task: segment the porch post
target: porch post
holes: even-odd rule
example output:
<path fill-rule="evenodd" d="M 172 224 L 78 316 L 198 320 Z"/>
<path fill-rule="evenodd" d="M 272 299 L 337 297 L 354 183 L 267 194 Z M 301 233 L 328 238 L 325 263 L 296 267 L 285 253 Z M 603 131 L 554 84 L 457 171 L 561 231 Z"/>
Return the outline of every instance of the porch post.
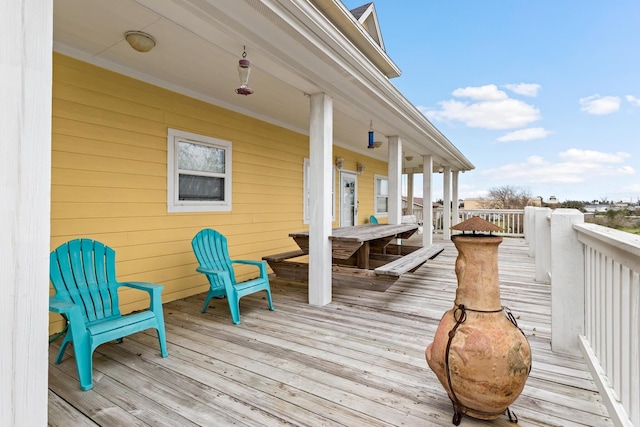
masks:
<path fill-rule="evenodd" d="M 433 242 L 433 207 L 432 203 L 433 195 L 432 181 L 433 167 L 432 155 L 424 155 L 423 158 L 423 246 L 430 246 Z"/>
<path fill-rule="evenodd" d="M 413 192 L 414 182 L 413 184 L 414 175 L 412 171 L 411 171 L 407 173 L 407 207 L 406 214 L 409 215 L 413 215 L 414 211 L 413 207 L 414 199 Z"/>
<path fill-rule="evenodd" d="M 583 245 L 579 240 L 573 225 L 584 223 L 584 214 L 575 209 L 555 209 L 551 214 L 550 240 L 551 256 L 551 346 L 553 351 L 578 356 L 582 355 L 579 344 L 578 336 L 585 334 L 585 285 Z"/>
<path fill-rule="evenodd" d="M 402 153 L 402 142 L 399 136 L 390 136 L 388 139 L 388 168 L 389 190 L 389 209 L 388 224 L 401 224 L 401 195 Z"/>
<path fill-rule="evenodd" d="M 450 231 L 451 223 L 451 169 L 449 166 L 445 166 L 443 173 L 443 194 L 444 198 L 443 217 L 443 240 L 450 240 L 451 236 L 451 229 Z"/>
<path fill-rule="evenodd" d="M 452 225 L 453 226 L 459 223 L 459 171 L 453 171 L 452 174 Z"/>
<path fill-rule="evenodd" d="M 551 261 L 551 243 L 550 218 L 552 210 L 549 208 L 541 208 L 535 208 L 535 231 L 536 235 L 535 240 L 535 280 L 544 283 L 550 283 Z"/>
<path fill-rule="evenodd" d="M 528 253 L 529 257 L 535 257 L 535 251 L 536 243 L 535 239 L 536 235 L 536 220 L 535 222 L 536 212 L 537 208 L 532 206 L 526 206 L 525 209 L 525 223 L 524 227 L 525 231 L 525 239 L 528 244 L 529 249 Z"/>
<path fill-rule="evenodd" d="M 52 1 L 6 0 L 1 2 L 0 27 L 0 132 L 3 137 L 3 152 L 0 158 L 0 195 L 2 202 L 0 209 L 0 267 L 3 295 L 0 302 L 0 426 L 47 426 L 48 402 L 48 321 L 50 227 L 52 56 L 52 28 L 53 8 Z"/>
<path fill-rule="evenodd" d="M 332 159 L 333 131 L 333 99 L 325 93 L 311 94 L 310 101 L 310 202 L 309 248 L 309 304 L 323 306 L 331 302 L 332 280 L 331 272 L 332 262 L 330 237 L 332 221 L 331 209 L 332 205 L 332 176 L 333 172 Z"/>

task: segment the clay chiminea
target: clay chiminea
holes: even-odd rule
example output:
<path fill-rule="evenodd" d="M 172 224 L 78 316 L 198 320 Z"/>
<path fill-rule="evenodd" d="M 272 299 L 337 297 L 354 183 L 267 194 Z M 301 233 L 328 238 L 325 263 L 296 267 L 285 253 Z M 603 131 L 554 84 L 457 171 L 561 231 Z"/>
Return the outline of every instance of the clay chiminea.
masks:
<path fill-rule="evenodd" d="M 454 307 L 443 315 L 433 341 L 426 349 L 426 360 L 447 392 L 454 408 L 453 424 L 459 425 L 463 414 L 480 419 L 494 419 L 506 412 L 511 420 L 518 420 L 508 408 L 522 392 L 531 368 L 531 352 L 529 344 L 524 334 L 517 326 L 515 319 L 508 310 L 501 305 L 498 277 L 498 247 L 503 237 L 490 235 L 492 231 L 500 231 L 499 227 L 478 217 L 473 217 L 451 228 L 464 232 L 451 237 L 458 251 L 455 267 L 458 284 Z M 476 232 L 490 232 L 487 234 L 476 234 Z"/>

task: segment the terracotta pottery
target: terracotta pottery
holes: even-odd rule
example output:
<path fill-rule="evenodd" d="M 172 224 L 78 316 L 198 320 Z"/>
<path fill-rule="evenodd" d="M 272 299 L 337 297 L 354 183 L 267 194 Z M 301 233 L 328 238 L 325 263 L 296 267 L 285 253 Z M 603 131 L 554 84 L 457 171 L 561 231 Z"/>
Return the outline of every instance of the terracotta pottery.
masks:
<path fill-rule="evenodd" d="M 453 424 L 458 425 L 463 414 L 480 419 L 495 419 L 508 410 L 509 405 L 515 401 L 523 389 L 531 367 L 531 351 L 528 341 L 508 310 L 501 306 L 497 263 L 498 247 L 503 238 L 486 234 L 459 234 L 451 237 L 459 253 L 455 265 L 458 285 L 454 307 L 443 315 L 433 341 L 426 349 L 426 359 L 447 392 L 453 404 L 454 410 Z M 499 227 L 478 218 L 473 218 L 457 225 L 454 229 L 492 231 Z"/>

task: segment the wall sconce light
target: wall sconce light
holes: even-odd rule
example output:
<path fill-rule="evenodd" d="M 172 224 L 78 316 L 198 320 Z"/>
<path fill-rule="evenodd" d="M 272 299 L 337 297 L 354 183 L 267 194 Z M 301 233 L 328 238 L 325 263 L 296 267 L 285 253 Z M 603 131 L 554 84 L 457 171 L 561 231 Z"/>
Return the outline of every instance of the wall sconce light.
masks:
<path fill-rule="evenodd" d="M 251 71 L 250 62 L 247 58 L 246 47 L 243 47 L 242 59 L 239 60 L 238 69 L 241 85 L 234 91 L 238 94 L 246 96 L 255 93 L 248 85 L 249 76 Z"/>
<path fill-rule="evenodd" d="M 368 144 L 367 148 L 370 149 L 371 149 L 375 148 L 374 141 L 374 133 L 372 125 L 372 121 L 370 121 L 370 128 L 368 132 Z"/>
<path fill-rule="evenodd" d="M 341 157 L 337 157 L 335 161 L 335 164 L 338 169 L 342 169 L 344 165 L 344 158 Z"/>
<path fill-rule="evenodd" d="M 356 169 L 358 174 L 362 174 L 363 173 L 365 169 L 365 165 L 362 163 L 358 162 L 357 165 L 357 169 Z"/>
<path fill-rule="evenodd" d="M 139 52 L 147 52 L 151 50 L 156 44 L 155 38 L 148 34 L 140 31 L 126 31 L 125 34 L 125 39 L 133 49 Z"/>

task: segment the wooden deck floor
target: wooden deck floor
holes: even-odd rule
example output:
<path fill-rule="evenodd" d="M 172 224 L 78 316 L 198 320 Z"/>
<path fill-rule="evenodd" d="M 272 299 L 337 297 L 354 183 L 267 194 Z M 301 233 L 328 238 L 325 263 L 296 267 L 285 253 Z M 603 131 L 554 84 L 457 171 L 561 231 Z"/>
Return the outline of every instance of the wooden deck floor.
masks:
<path fill-rule="evenodd" d="M 94 353 L 94 389 L 83 393 L 78 386 L 75 364 L 70 350 L 61 365 L 49 364 L 49 424 L 56 426 L 193 426 L 452 426 L 452 403 L 424 359 L 424 349 L 431 341 L 442 313 L 453 305 L 456 283 L 453 264 L 458 251 L 449 243 L 443 253 L 412 274 L 405 275 L 384 293 L 334 286 L 332 303 L 324 307 L 308 306 L 306 284 L 272 279 L 272 290 L 276 311 L 270 313 L 262 293 L 241 299 L 241 325 L 233 326 L 225 300 L 213 300 L 207 314 L 199 313 L 204 295 L 164 304 L 169 358 L 160 358 L 155 333 L 139 333 L 118 344 L 104 344 Z M 528 338 L 533 352 L 533 368 L 525 389 L 511 408 L 518 416 L 520 426 L 612 426 L 586 365 L 581 359 L 556 355 L 550 351 L 550 293 L 548 285 L 534 283 L 534 266 L 521 239 L 507 239 L 500 247 L 500 279 L 503 305 L 510 307 Z M 490 422 L 464 417 L 461 426 L 513 426 L 505 416 Z M 50 360 L 54 361 L 59 341 L 50 346 Z"/>

